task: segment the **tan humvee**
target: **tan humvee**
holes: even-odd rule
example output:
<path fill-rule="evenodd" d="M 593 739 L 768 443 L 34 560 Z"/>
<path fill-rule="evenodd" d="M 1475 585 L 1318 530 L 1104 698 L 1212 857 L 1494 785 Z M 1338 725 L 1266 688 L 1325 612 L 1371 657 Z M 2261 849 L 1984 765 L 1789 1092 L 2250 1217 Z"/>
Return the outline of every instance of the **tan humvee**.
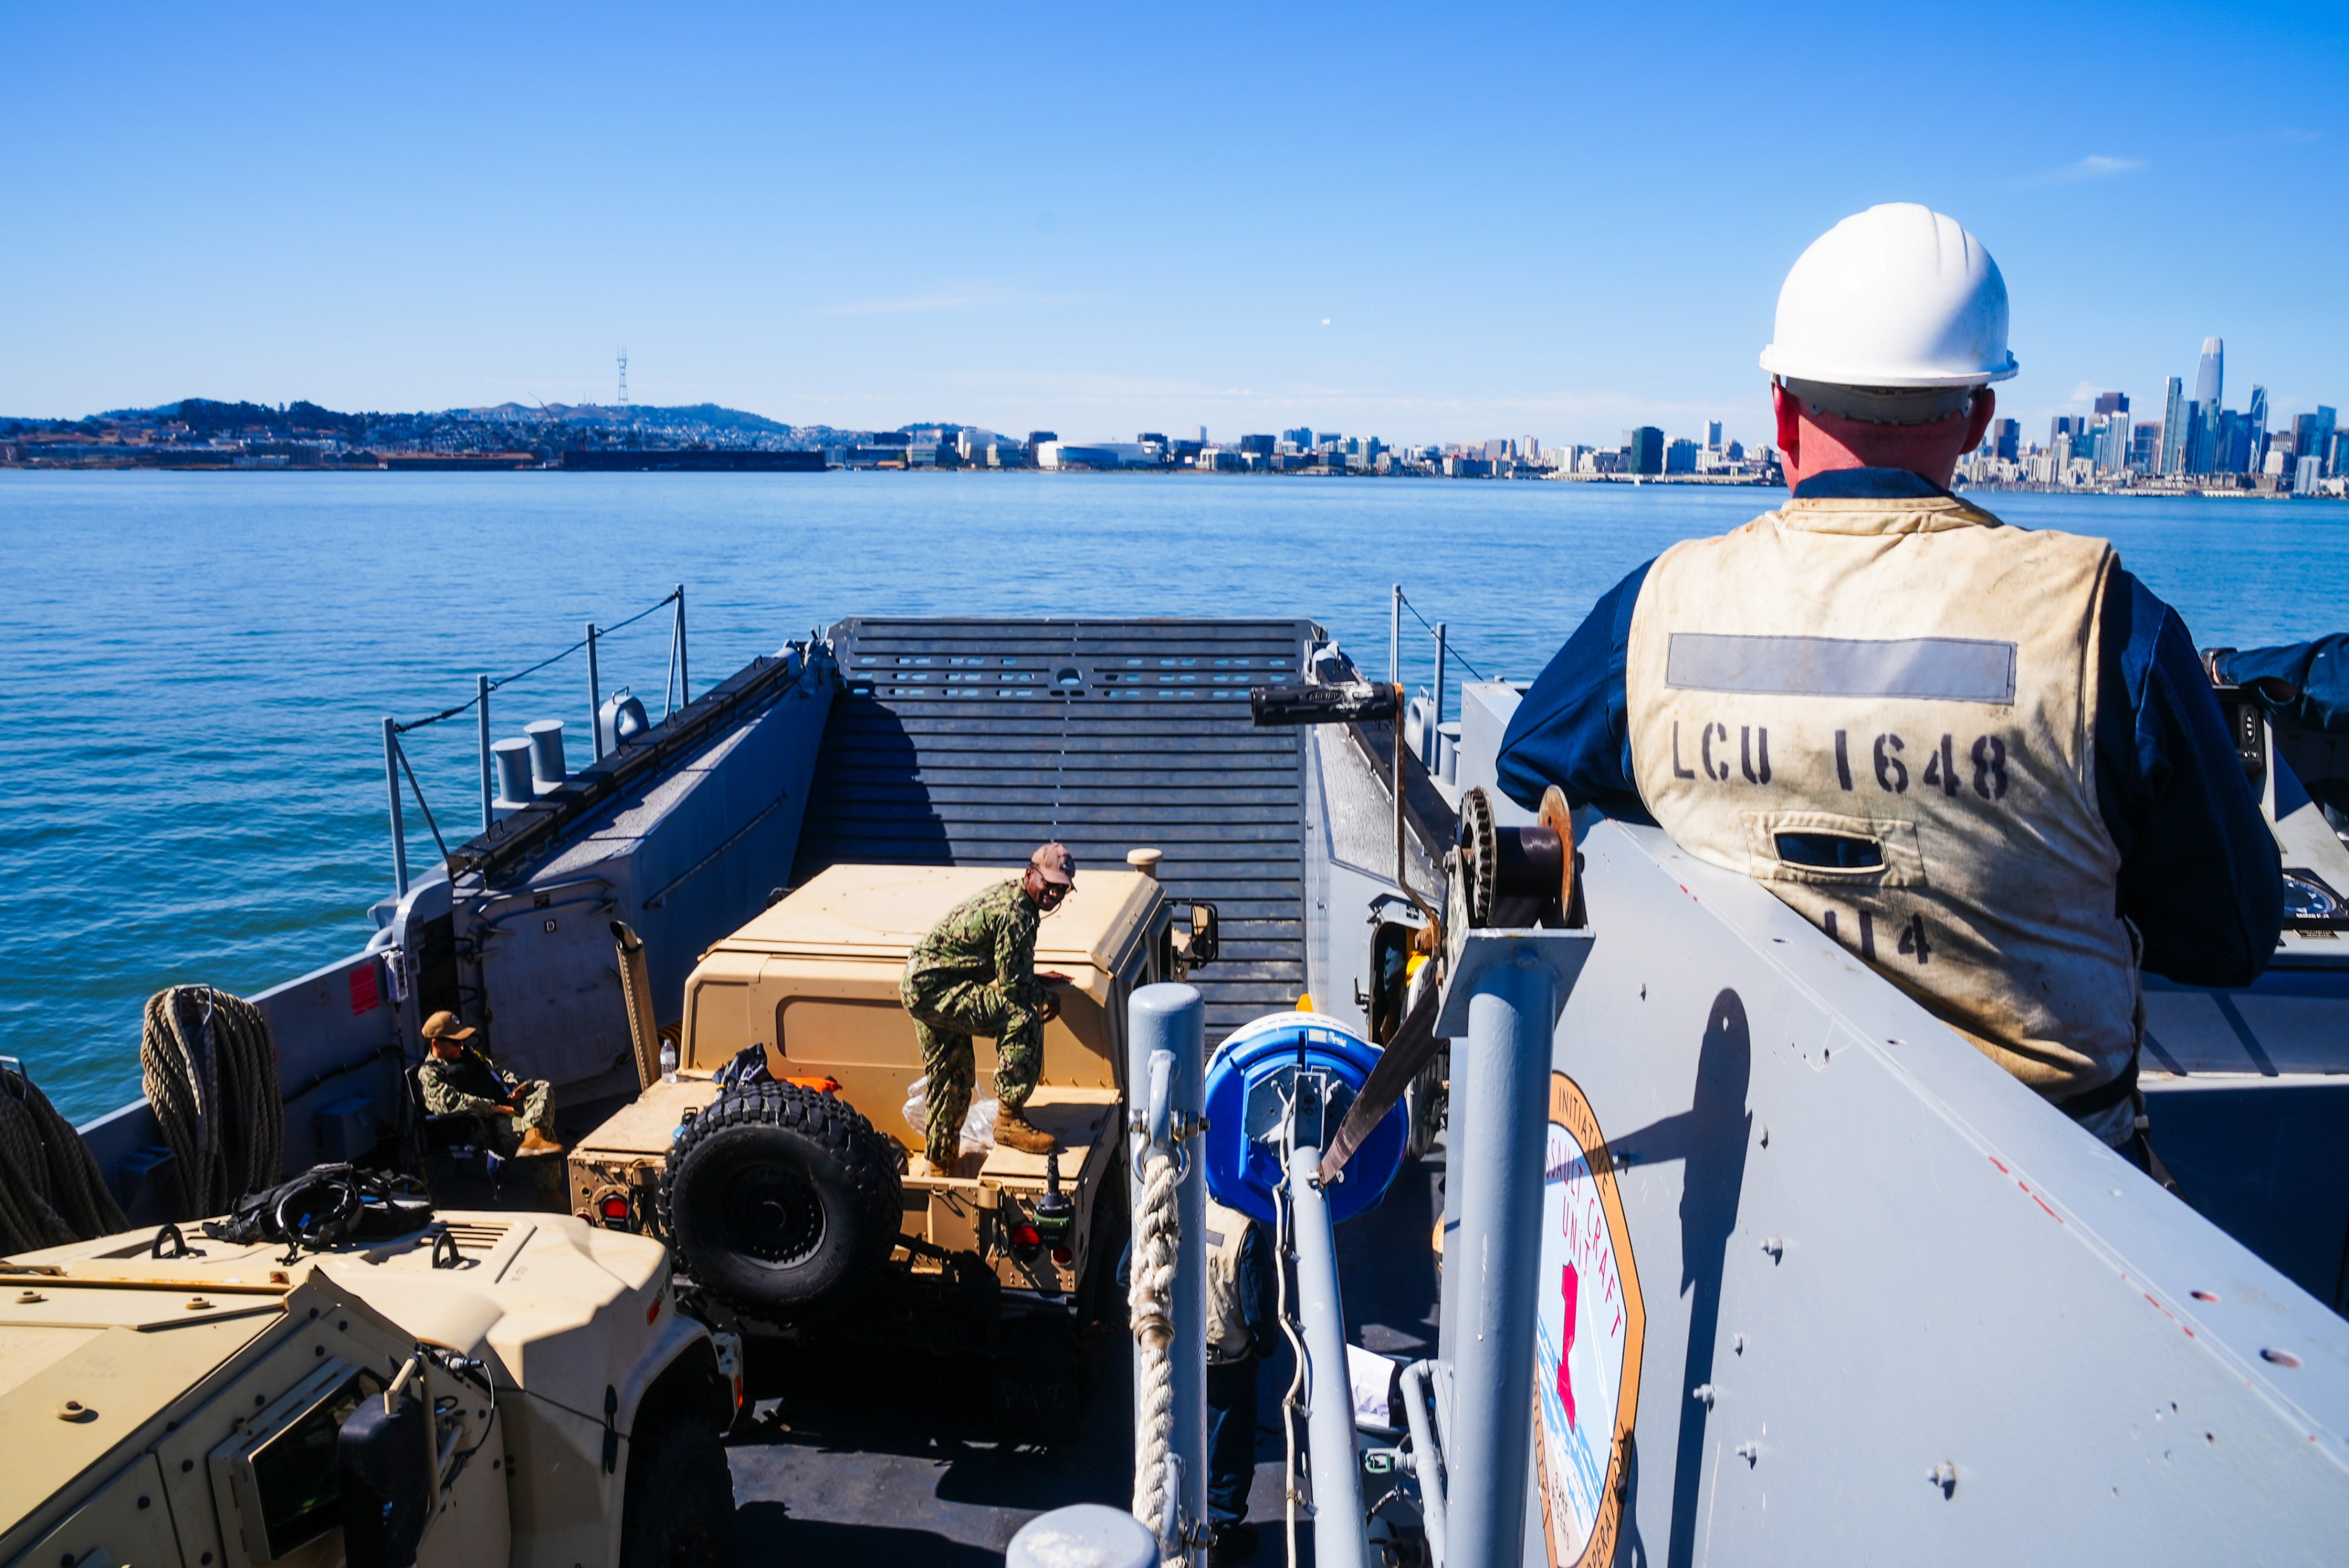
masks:
<path fill-rule="evenodd" d="M 420 1565 L 731 1563 L 733 1504 L 720 1435 L 739 1406 L 740 1344 L 677 1312 L 665 1249 L 562 1215 L 449 1213 L 429 1229 L 398 1240 L 302 1253 L 198 1238 L 174 1256 L 176 1236 L 139 1232 L 0 1261 L 0 1563 L 191 1568 L 405 1561 L 400 1545 L 368 1551 L 369 1518 L 358 1519 L 347 1552 L 346 1509 L 367 1510 L 339 1480 L 367 1406 L 401 1411 L 376 1454 L 409 1478 L 386 1493 L 423 1532 L 412 1548 Z"/>
<path fill-rule="evenodd" d="M 901 1229 L 916 1272 L 938 1272 L 951 1253 L 978 1253 L 1004 1286 L 1053 1295 L 1072 1291 L 1090 1264 L 1096 1196 L 1116 1171 L 1126 996 L 1175 962 L 1159 882 L 1141 870 L 1085 871 L 1067 902 L 1041 922 L 1036 966 L 1070 975 L 1061 1016 L 1046 1026 L 1041 1081 L 1026 1111 L 1030 1121 L 1061 1140 L 1058 1163 L 1074 1225 L 1063 1246 L 1038 1245 L 1035 1211 L 1048 1189 L 1047 1159 L 1002 1148 L 967 1153 L 955 1171 L 931 1171 L 902 1108 L 923 1070 L 913 1023 L 900 1006 L 899 986 L 908 952 L 956 904 L 1019 869 L 837 865 L 825 871 L 706 952 L 687 982 L 678 1083 L 651 1082 L 637 1100 L 575 1145 L 569 1160 L 574 1209 L 584 1219 L 659 1233 L 659 1178 L 682 1119 L 713 1101 L 712 1076 L 747 1045 L 764 1046 L 771 1072 L 838 1097 L 894 1143 L 903 1165 Z M 976 1099 L 991 1096 L 994 1044 L 978 1040 Z M 1194 923 L 1213 920 L 1203 905 Z"/>

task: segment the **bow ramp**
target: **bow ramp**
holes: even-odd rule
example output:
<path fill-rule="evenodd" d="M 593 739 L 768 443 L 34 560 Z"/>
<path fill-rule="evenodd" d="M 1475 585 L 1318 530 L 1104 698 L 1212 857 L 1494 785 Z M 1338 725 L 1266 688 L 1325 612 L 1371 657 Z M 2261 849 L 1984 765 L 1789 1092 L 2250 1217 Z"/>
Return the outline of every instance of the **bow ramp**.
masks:
<path fill-rule="evenodd" d="M 1247 698 L 1250 686 L 1294 679 L 1323 632 L 1309 620 L 1032 620 L 854 617 L 830 629 L 843 686 L 832 708 L 792 878 L 796 885 L 839 861 L 1016 866 L 1046 840 L 1066 841 L 1084 869 L 1121 865 L 1131 849 L 1157 848 L 1170 903 L 1212 902 L 1221 913 L 1222 957 L 1192 982 L 1206 995 L 1211 1040 L 1255 1016 L 1290 1006 L 1306 986 L 1304 896 L 1307 777 L 1299 732 L 1254 728 Z"/>

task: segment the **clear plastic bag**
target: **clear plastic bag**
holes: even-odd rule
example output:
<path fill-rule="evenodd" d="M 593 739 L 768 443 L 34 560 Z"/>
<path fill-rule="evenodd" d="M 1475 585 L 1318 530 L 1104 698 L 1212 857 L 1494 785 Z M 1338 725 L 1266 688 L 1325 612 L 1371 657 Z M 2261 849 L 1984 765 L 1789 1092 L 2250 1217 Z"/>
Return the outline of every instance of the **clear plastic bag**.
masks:
<path fill-rule="evenodd" d="M 999 1109 L 999 1101 L 991 1098 L 976 1099 L 967 1113 L 961 1129 L 960 1144 L 963 1153 L 984 1152 L 995 1147 L 995 1126 Z M 926 1077 L 914 1078 L 901 1110 L 905 1119 L 918 1138 L 926 1138 Z"/>

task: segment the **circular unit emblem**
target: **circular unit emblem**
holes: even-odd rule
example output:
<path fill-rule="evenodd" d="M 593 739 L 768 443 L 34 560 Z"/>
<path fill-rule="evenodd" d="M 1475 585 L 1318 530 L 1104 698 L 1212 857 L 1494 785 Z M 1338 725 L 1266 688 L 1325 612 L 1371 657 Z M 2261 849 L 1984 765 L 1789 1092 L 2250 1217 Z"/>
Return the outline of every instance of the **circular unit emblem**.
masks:
<path fill-rule="evenodd" d="M 1598 1568 L 1613 1561 L 1619 1542 L 1637 1401 L 1645 1317 L 1630 1240 L 1609 1156 L 1592 1109 L 1578 1086 L 1563 1073 L 1552 1073 L 1547 1139 L 1535 1377 L 1536 1468 L 1551 1568 Z"/>

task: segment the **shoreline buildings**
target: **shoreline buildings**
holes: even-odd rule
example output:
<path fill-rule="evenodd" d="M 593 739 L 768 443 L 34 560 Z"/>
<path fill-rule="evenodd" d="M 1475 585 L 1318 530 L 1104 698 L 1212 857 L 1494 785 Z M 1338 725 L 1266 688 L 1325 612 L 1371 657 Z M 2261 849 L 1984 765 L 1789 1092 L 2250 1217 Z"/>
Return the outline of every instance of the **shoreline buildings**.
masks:
<path fill-rule="evenodd" d="M 2254 384 L 2241 410 L 2226 407 L 2224 342 L 2214 335 L 2202 342 L 2190 397 L 2182 377 L 2167 379 L 2159 418 L 2131 423 L 2129 399 L 2118 391 L 2100 394 L 2088 415 L 2054 417 L 2046 444 L 2023 445 L 2018 422 L 2002 418 L 1958 469 L 1962 484 L 1998 490 L 2089 490 L 2146 493 L 2340 496 L 2349 491 L 2349 447 L 2333 407 L 2322 405 L 2271 429 L 2268 388 Z"/>

